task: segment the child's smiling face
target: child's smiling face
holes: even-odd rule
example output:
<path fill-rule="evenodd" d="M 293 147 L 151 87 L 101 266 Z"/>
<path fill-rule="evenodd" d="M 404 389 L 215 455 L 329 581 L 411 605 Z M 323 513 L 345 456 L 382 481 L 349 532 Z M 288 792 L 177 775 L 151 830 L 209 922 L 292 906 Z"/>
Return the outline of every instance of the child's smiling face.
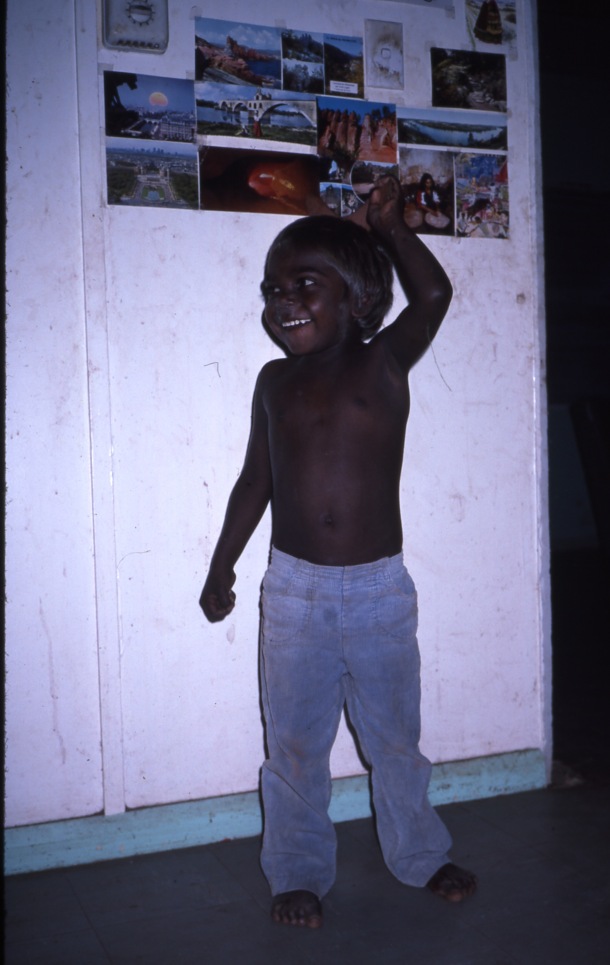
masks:
<path fill-rule="evenodd" d="M 344 279 L 330 263 L 327 256 L 311 247 L 295 247 L 291 245 L 283 245 L 270 254 L 261 288 L 265 303 L 264 318 L 273 335 L 282 343 L 290 354 L 301 355 L 319 353 L 360 337 L 349 289 Z"/>

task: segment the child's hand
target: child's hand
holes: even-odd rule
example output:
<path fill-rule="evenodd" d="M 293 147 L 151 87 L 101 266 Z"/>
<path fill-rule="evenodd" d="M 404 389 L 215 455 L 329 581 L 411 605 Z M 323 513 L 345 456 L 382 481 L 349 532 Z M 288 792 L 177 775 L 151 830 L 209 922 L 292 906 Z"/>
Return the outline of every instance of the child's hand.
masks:
<path fill-rule="evenodd" d="M 398 225 L 404 225 L 404 199 L 399 181 L 393 175 L 388 175 L 378 180 L 368 199 L 366 216 L 368 225 L 374 232 L 382 236 L 387 234 Z"/>
<path fill-rule="evenodd" d="M 231 588 L 235 579 L 235 575 L 228 579 L 222 579 L 210 573 L 203 588 L 199 603 L 207 619 L 211 622 L 218 622 L 224 619 L 234 609 L 236 597 Z"/>

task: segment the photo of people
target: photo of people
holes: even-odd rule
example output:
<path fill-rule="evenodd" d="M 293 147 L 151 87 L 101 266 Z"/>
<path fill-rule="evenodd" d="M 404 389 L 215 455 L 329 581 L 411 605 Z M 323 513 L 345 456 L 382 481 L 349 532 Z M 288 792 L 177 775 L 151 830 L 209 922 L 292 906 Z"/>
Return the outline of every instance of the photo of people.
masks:
<path fill-rule="evenodd" d="M 317 125 L 316 102 L 314 97 L 296 92 L 203 81 L 195 82 L 195 89 L 198 135 L 211 136 L 217 135 L 285 142 L 315 146 L 317 138 Z"/>
<path fill-rule="evenodd" d="M 491 238 L 509 238 L 509 203 L 507 158 L 501 155 L 461 154 L 455 157 L 456 203 L 457 218 L 456 232 L 459 237 Z"/>
<path fill-rule="evenodd" d="M 455 198 L 453 152 L 439 151 L 405 147 L 401 145 L 399 151 L 399 179 L 402 186 L 405 200 L 405 221 L 415 231 L 422 234 L 432 234 L 451 235 L 455 233 L 454 222 Z"/>
<path fill-rule="evenodd" d="M 472 110 L 505 112 L 507 108 L 506 63 L 504 54 L 476 52 L 433 47 L 430 52 L 432 76 L 432 104 L 436 107 L 463 108 Z"/>
<path fill-rule="evenodd" d="M 206 18 L 195 18 L 195 80 L 205 80 L 270 88 L 281 88 L 281 43 L 280 32 L 277 28 Z"/>
<path fill-rule="evenodd" d="M 114 71 L 104 71 L 105 121 L 106 135 L 114 137 L 190 142 L 194 140 L 195 120 L 193 81 Z"/>

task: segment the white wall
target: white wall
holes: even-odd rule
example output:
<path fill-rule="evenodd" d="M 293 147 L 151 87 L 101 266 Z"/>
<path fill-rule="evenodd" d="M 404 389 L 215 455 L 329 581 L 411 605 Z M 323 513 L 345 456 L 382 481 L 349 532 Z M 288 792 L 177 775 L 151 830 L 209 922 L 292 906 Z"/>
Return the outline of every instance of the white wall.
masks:
<path fill-rule="evenodd" d="M 24 823 L 98 811 L 102 806 L 99 696 L 97 663 L 85 333 L 74 31 L 69 2 L 11 4 L 7 32 L 7 150 L 8 154 L 7 311 L 7 555 L 6 559 L 7 719 L 6 821 Z"/>
<path fill-rule="evenodd" d="M 210 626 L 196 603 L 247 440 L 252 389 L 260 365 L 278 353 L 261 328 L 258 288 L 265 250 L 287 217 L 106 207 L 101 82 L 104 66 L 179 78 L 189 75 L 193 37 L 192 3 L 170 2 L 170 46 L 164 57 L 100 50 L 95 7 L 86 0 L 8 0 L 8 293 L 7 742 L 6 821 L 13 826 L 255 789 L 263 751 L 257 687 L 258 592 L 268 553 L 269 519 L 264 520 L 238 565 L 238 607 L 224 624 Z M 433 349 L 412 375 L 413 402 L 402 488 L 406 557 L 419 588 L 423 669 L 423 750 L 436 762 L 549 746 L 545 421 L 541 355 L 541 254 L 537 206 L 536 81 L 530 3 L 519 4 L 519 49 L 508 58 L 511 240 L 435 238 L 428 241 L 454 281 L 455 299 Z M 455 14 L 397 1 L 287 3 L 209 0 L 204 15 L 361 35 L 365 17 L 404 21 L 407 90 L 386 97 L 414 107 L 430 104 L 429 46 L 467 47 L 462 1 L 456 0 Z M 362 773 L 348 730 L 342 728 L 333 756 L 334 776 Z"/>

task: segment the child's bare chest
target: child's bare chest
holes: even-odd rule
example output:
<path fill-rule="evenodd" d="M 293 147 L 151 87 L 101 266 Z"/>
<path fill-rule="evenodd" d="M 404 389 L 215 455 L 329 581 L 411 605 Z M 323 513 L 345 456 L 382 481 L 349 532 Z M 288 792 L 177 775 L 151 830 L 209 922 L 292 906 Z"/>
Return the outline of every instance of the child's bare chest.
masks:
<path fill-rule="evenodd" d="M 302 437 L 309 439 L 315 431 L 363 439 L 371 432 L 384 436 L 389 432 L 403 431 L 408 413 L 408 388 L 406 380 L 399 381 L 390 377 L 384 364 L 375 354 L 363 352 L 361 356 L 340 365 L 325 368 L 298 364 L 288 368 L 283 378 L 279 378 L 268 394 L 267 406 L 270 428 L 273 435 L 289 434 L 292 440 Z"/>

